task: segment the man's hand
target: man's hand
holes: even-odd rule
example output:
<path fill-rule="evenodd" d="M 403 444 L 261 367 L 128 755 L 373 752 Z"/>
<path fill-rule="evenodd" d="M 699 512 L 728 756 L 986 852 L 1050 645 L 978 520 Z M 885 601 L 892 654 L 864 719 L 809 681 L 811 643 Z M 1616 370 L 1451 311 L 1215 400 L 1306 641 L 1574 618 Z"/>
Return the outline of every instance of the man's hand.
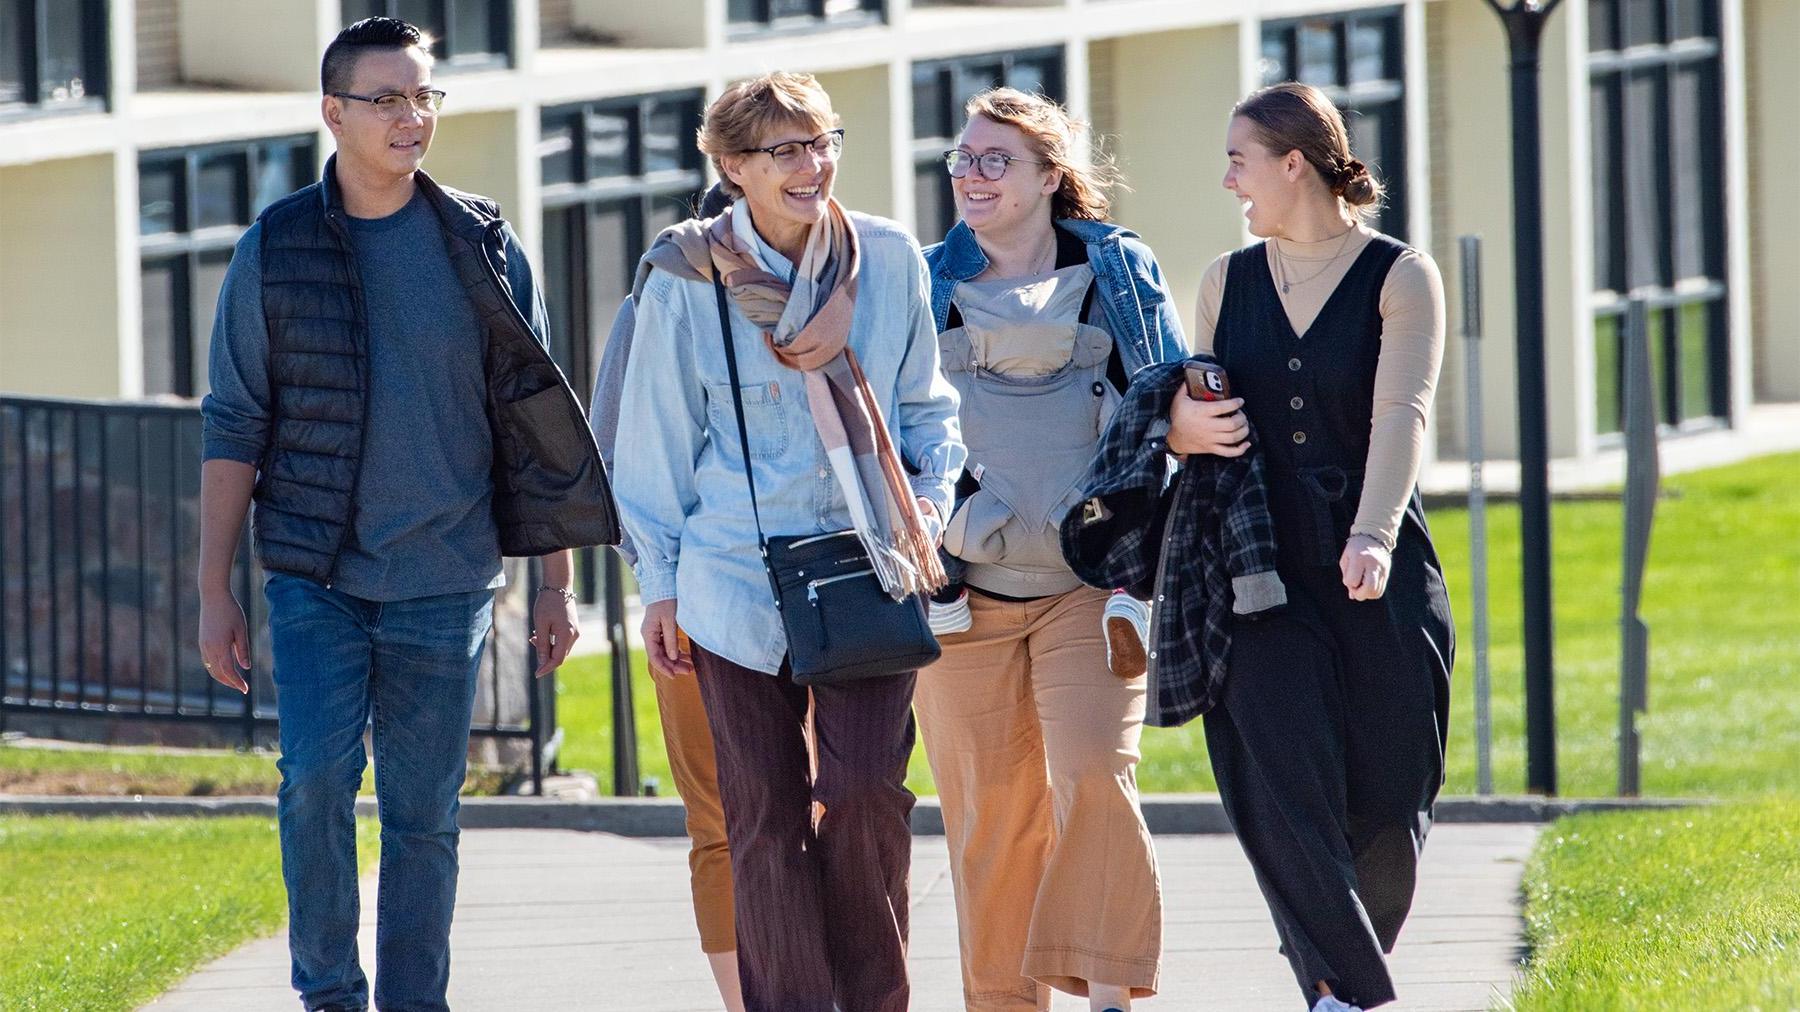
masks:
<path fill-rule="evenodd" d="M 1169 416 L 1171 426 L 1167 439 L 1168 451 L 1178 454 L 1204 453 L 1225 457 L 1239 457 L 1248 450 L 1249 424 L 1240 410 L 1244 402 L 1241 397 L 1218 401 L 1202 401 L 1189 396 L 1184 387 L 1176 392 L 1170 406 Z"/>
<path fill-rule="evenodd" d="M 1369 535 L 1355 534 L 1349 538 L 1340 561 L 1342 580 L 1352 601 L 1372 601 L 1381 598 L 1385 593 L 1391 567 L 1391 552 Z"/>
<path fill-rule="evenodd" d="M 205 668 L 215 681 L 246 695 L 249 687 L 245 677 L 250 669 L 249 643 L 246 619 L 239 604 L 228 591 L 203 596 L 199 621 L 199 647 Z"/>
<path fill-rule="evenodd" d="M 642 627 L 642 634 L 649 665 L 653 674 L 663 678 L 673 678 L 694 674 L 694 667 L 690 655 L 681 649 L 681 637 L 676 620 L 677 608 L 675 599 L 671 598 L 646 605 Z"/>
<path fill-rule="evenodd" d="M 229 459 L 212 459 L 202 463 L 198 584 L 201 607 L 199 619 L 198 644 L 207 672 L 218 682 L 247 695 L 248 685 L 245 676 L 251 667 L 246 619 L 230 588 L 237 545 L 256 476 L 256 467 Z"/>
<path fill-rule="evenodd" d="M 538 590 L 533 604 L 533 634 L 531 639 L 535 647 L 539 665 L 535 673 L 537 677 L 541 677 L 563 664 L 580 634 L 575 602 L 555 587 L 547 586 Z"/>

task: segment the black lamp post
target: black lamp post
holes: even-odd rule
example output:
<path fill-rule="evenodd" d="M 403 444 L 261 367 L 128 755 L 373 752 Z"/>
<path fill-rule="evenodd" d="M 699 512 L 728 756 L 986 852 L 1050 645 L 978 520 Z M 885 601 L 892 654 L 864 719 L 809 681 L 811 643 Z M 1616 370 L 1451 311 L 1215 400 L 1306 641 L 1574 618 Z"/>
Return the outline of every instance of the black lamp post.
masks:
<path fill-rule="evenodd" d="M 1554 727 L 1552 610 L 1543 265 L 1539 90 L 1541 39 L 1545 24 L 1562 0 L 1486 0 L 1506 29 L 1509 41 L 1513 156 L 1514 249 L 1523 598 L 1528 791 L 1552 796 L 1557 793 Z"/>

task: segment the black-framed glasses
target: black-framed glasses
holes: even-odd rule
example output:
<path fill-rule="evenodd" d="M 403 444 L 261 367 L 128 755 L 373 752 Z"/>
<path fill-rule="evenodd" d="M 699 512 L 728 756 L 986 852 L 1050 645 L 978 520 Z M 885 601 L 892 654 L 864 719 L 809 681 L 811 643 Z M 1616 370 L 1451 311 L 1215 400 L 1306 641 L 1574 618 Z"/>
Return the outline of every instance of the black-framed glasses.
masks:
<path fill-rule="evenodd" d="M 443 90 L 429 89 L 410 96 L 395 91 L 372 96 L 366 96 L 342 92 L 331 92 L 334 97 L 371 103 L 379 120 L 391 122 L 401 117 L 409 105 L 423 118 L 434 118 L 441 109 L 446 94 Z"/>
<path fill-rule="evenodd" d="M 972 167 L 977 168 L 981 177 L 989 181 L 998 181 L 1004 176 L 1011 163 L 1018 162 L 1043 166 L 1046 162 L 1013 156 L 1000 152 L 989 152 L 976 156 L 960 149 L 944 151 L 944 159 L 949 175 L 956 180 L 967 176 Z"/>
<path fill-rule="evenodd" d="M 789 141 L 766 147 L 742 149 L 741 154 L 768 153 L 783 171 L 797 171 L 806 165 L 806 153 L 809 149 L 822 162 L 830 163 L 838 160 L 842 152 L 845 130 L 838 128 L 824 132 L 806 141 Z"/>

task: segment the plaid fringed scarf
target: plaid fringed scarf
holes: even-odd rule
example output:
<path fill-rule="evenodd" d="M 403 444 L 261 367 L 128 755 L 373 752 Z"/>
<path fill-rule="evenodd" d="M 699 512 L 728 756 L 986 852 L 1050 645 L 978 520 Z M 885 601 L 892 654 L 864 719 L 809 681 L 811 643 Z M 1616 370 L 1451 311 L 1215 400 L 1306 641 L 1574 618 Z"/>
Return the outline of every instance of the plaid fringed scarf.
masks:
<path fill-rule="evenodd" d="M 750 227 L 748 205 L 741 199 L 729 211 L 695 229 L 674 228 L 664 235 L 676 242 L 691 267 L 706 281 L 718 273 L 735 305 L 763 332 L 767 345 L 780 362 L 803 373 L 810 412 L 857 531 L 884 589 L 895 599 L 940 588 L 947 580 L 881 413 L 879 402 L 848 343 L 860 271 L 860 252 L 854 228 L 842 206 L 832 198 L 825 217 L 811 229 L 792 284 L 764 269 L 744 235 Z"/>

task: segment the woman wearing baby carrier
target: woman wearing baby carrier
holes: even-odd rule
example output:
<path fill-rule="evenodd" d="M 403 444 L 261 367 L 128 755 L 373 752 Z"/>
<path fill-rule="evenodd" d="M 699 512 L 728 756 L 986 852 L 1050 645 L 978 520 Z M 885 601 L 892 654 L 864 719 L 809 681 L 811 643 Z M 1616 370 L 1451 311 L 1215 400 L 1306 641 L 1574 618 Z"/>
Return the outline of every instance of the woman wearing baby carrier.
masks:
<path fill-rule="evenodd" d="M 1146 693 L 1143 602 L 1082 586 L 1061 558 L 1057 531 L 1129 375 L 1149 363 L 1185 357 L 1186 343 L 1154 256 L 1132 232 L 1105 222 L 1111 171 L 1076 163 L 1076 123 L 1062 107 L 1041 96 L 1000 88 L 972 97 L 958 146 L 945 154 L 960 222 L 927 253 L 943 371 L 961 395 L 960 417 L 970 456 L 944 544 L 953 583 L 934 599 L 931 616 L 944 656 L 920 673 L 915 704 L 943 810 L 958 912 L 965 1000 L 969 1010 L 1048 1009 L 1051 988 L 1089 997 L 1091 1009 L 1123 1009 L 1157 990 L 1161 955 L 1160 885 L 1151 840 L 1139 810 L 1135 774 Z"/>
<path fill-rule="evenodd" d="M 1202 281 L 1197 346 L 1221 360 L 1238 400 L 1203 402 L 1178 394 L 1171 405 L 1170 451 L 1236 457 L 1247 451 L 1251 430 L 1264 465 L 1278 570 L 1289 600 L 1283 612 L 1234 627 L 1222 697 L 1204 721 L 1221 799 L 1258 878 L 1305 1001 L 1316 1012 L 1375 1007 L 1396 998 L 1386 960 L 1412 903 L 1418 860 L 1442 777 L 1453 637 L 1448 598 L 1415 486 L 1444 340 L 1443 286 L 1431 258 L 1365 225 L 1383 189 L 1353 155 L 1341 115 L 1318 89 L 1291 83 L 1263 89 L 1238 104 L 1228 124 L 1225 186 L 1243 203 L 1250 232 L 1264 240 L 1216 259 Z"/>
<path fill-rule="evenodd" d="M 911 669 L 834 684 L 796 680 L 803 647 L 776 601 L 770 571 L 806 542 L 858 556 L 858 566 L 808 583 L 827 602 L 860 585 L 890 605 L 911 600 L 910 618 L 925 635 L 915 595 L 942 585 L 934 544 L 964 455 L 957 433 L 954 393 L 939 374 L 923 264 L 916 242 L 893 222 L 849 212 L 831 196 L 844 134 L 828 96 L 812 76 L 777 72 L 733 85 L 708 107 L 698 144 L 718 169 L 732 206 L 713 219 L 685 222 L 662 232 L 648 253 L 635 300 L 636 322 L 620 395 L 614 485 L 621 515 L 636 550 L 646 652 L 662 678 L 696 678 L 713 742 L 732 873 L 739 977 L 745 1009 L 757 1012 L 904 1012 L 910 1002 L 905 962 L 913 797 L 903 784 L 913 742 Z"/>

